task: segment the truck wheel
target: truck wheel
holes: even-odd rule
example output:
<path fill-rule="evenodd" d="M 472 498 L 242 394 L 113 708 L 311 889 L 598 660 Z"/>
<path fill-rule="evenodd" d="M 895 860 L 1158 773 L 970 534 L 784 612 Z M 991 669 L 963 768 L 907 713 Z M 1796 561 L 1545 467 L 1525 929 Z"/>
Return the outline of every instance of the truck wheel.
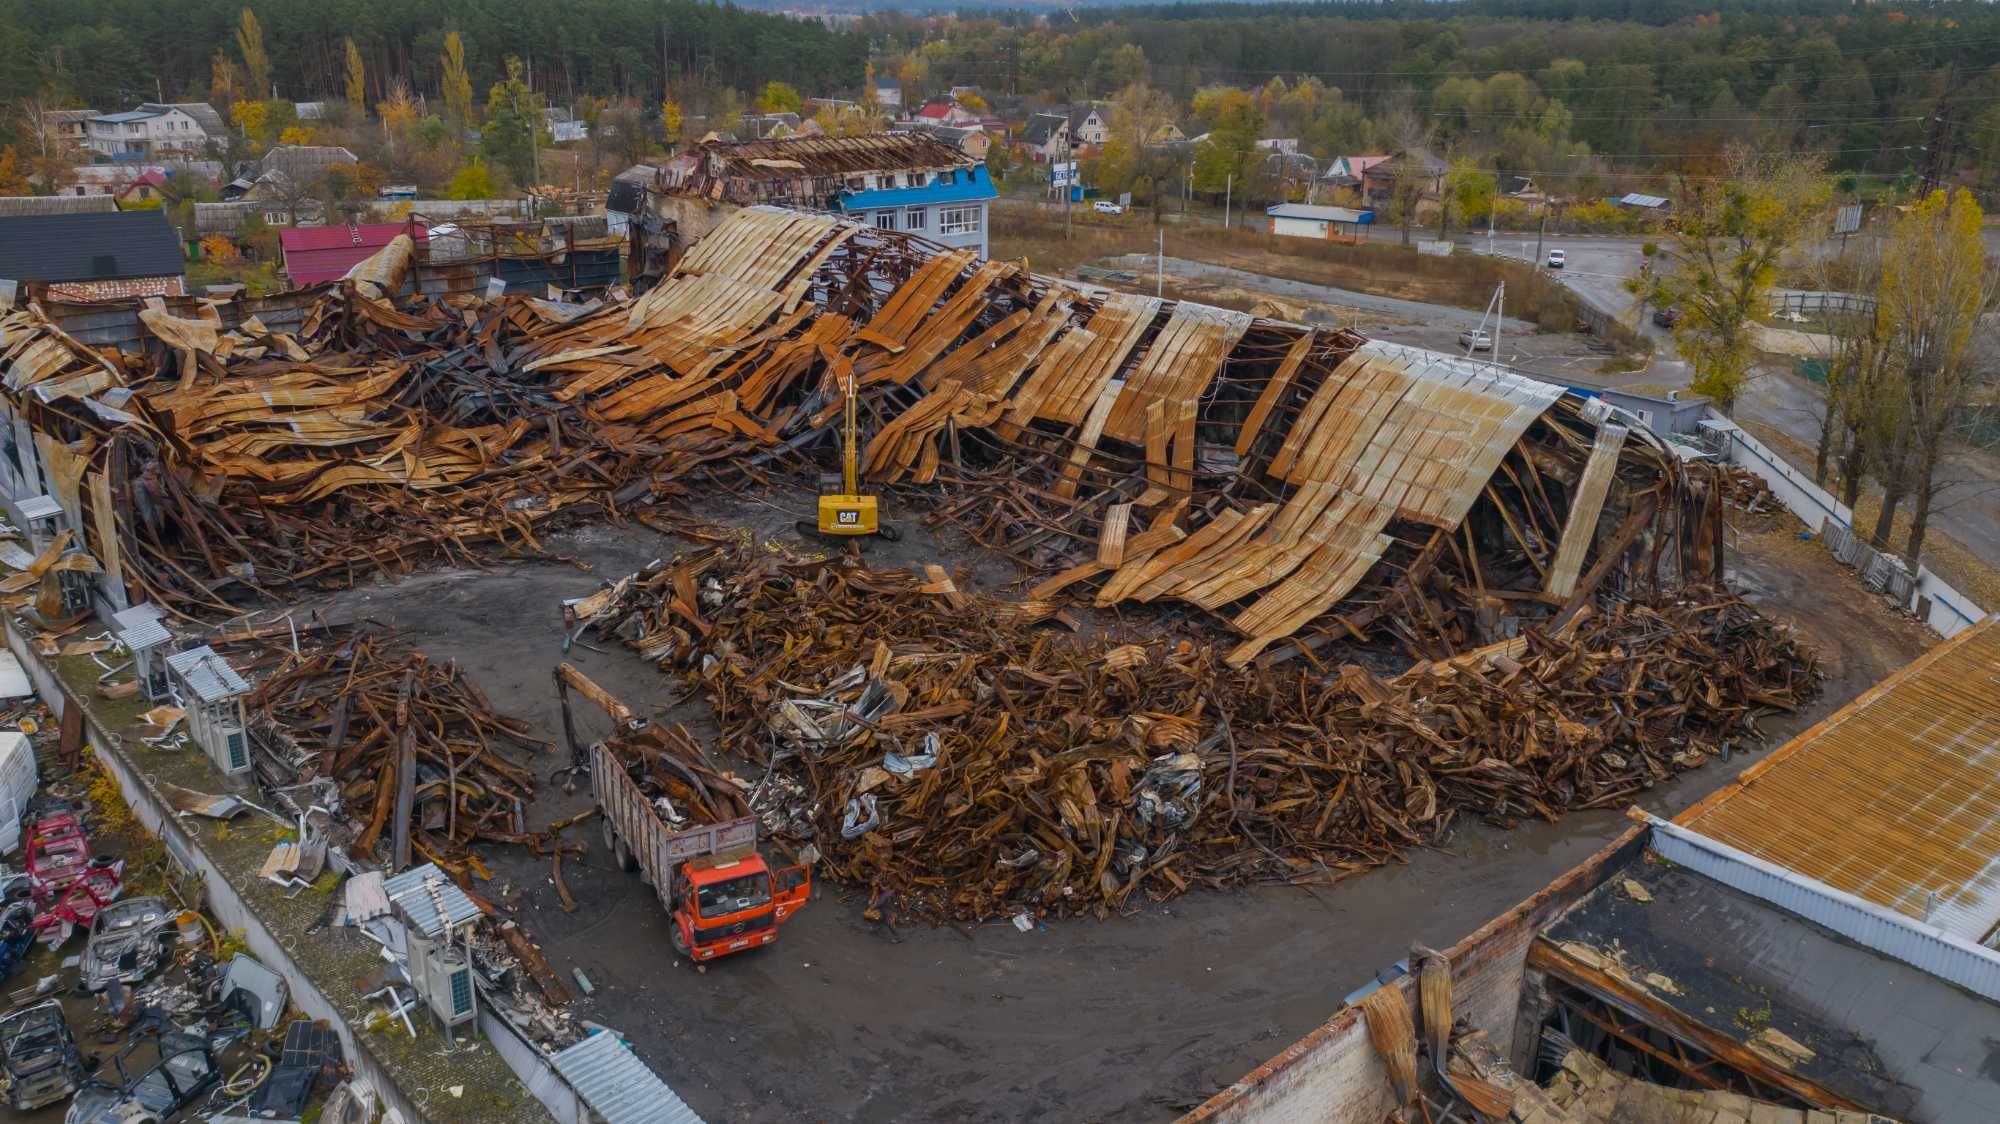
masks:
<path fill-rule="evenodd" d="M 616 845 L 616 856 L 620 869 L 626 873 L 630 873 L 639 870 L 639 865 L 635 856 L 621 838 Z"/>
<path fill-rule="evenodd" d="M 669 915 L 671 943 L 678 954 L 685 957 L 690 956 L 690 950 L 677 919 Z"/>

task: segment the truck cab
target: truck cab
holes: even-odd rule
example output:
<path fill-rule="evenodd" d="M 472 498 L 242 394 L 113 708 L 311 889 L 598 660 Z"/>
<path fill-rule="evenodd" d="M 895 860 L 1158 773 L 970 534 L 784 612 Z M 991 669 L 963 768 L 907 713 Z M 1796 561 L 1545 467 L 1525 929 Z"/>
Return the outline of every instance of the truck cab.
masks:
<path fill-rule="evenodd" d="M 700 856 L 679 864 L 674 875 L 672 929 L 676 949 L 700 962 L 773 942 L 777 927 L 804 905 L 811 895 L 808 868 L 799 865 L 774 872 L 754 849 L 747 848 Z"/>

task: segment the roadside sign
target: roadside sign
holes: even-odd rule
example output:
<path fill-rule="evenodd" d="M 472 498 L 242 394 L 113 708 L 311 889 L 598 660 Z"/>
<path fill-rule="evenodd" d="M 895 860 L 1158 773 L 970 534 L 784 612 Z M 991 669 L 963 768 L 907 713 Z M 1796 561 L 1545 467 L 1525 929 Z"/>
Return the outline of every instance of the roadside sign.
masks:
<path fill-rule="evenodd" d="M 1863 211 L 1862 204 L 1851 204 L 1840 207 L 1837 212 L 1832 233 L 1846 235 L 1860 231 Z"/>
<path fill-rule="evenodd" d="M 1051 165 L 1051 185 L 1057 187 L 1065 186 L 1074 182 L 1077 176 L 1077 162 L 1073 161 L 1056 162 Z"/>

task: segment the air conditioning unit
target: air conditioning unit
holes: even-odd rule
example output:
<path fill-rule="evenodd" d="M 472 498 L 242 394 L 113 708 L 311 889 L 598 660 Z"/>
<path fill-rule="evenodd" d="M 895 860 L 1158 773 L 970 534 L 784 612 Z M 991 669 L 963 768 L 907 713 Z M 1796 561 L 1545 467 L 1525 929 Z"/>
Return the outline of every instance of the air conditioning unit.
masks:
<path fill-rule="evenodd" d="M 472 1021 L 476 1013 L 476 1000 L 472 968 L 464 948 L 452 943 L 436 941 L 411 934 L 409 945 L 409 968 L 412 985 L 441 1022 L 448 1027 Z"/>
<path fill-rule="evenodd" d="M 249 771 L 250 759 L 246 734 L 241 725 L 231 719 L 213 723 L 211 729 L 212 737 L 206 740 L 205 746 L 215 766 L 226 775 L 236 775 Z"/>
<path fill-rule="evenodd" d="M 64 614 L 70 616 L 88 611 L 93 607 L 94 575 L 88 572 L 64 571 L 57 574 Z"/>

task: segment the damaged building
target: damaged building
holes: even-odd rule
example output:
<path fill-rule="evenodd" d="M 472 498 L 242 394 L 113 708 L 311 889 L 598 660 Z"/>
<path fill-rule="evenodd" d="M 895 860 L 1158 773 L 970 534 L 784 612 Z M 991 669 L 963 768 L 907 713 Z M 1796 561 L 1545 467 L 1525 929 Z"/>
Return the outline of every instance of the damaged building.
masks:
<path fill-rule="evenodd" d="M 798 159 L 799 168 L 693 162 L 669 195 L 714 214 L 644 294 L 561 301 L 534 290 L 437 283 L 439 264 L 396 244 L 298 303 L 148 301 L 111 307 L 38 304 L 0 314 L 7 441 L 0 472 L 49 533 L 15 556 L 10 592 L 33 594 L 48 619 L 147 603 L 172 627 L 161 660 L 208 642 L 240 672 L 255 782 L 339 807 L 321 839 L 398 872 L 423 862 L 468 888 L 489 879 L 488 848 L 519 848 L 569 913 L 584 809 L 552 814 L 587 741 L 564 724 L 573 765 L 550 774 L 552 745 L 455 665 L 394 642 L 361 620 L 316 617 L 326 598 L 384 577 L 551 555 L 550 536 L 616 522 L 707 545 L 627 574 L 591 574 L 592 594 L 545 607 L 570 642 L 630 650 L 717 716 L 712 740 L 630 714 L 602 742 L 681 823 L 757 816 L 773 846 L 894 918 L 1018 928 L 1124 914 L 1198 890 L 1261 883 L 1328 883 L 1440 842 L 1474 818 L 1501 826 L 1612 807 L 1755 736 L 1757 715 L 1800 705 L 1819 689 L 1812 653 L 1722 585 L 1726 479 L 1607 409 L 1497 367 L 1260 316 L 1095 288 L 834 214 L 729 203 L 733 175 L 791 174 L 806 192 L 896 190 L 846 182 L 876 166 Z M 1027 576 L 1016 596 L 975 589 L 939 565 L 918 571 L 738 542 L 705 520 L 717 493 L 805 480 L 835 462 L 850 405 L 866 438 L 856 458 L 899 516 L 969 540 Z M 577 1048 L 567 985 L 516 929 L 484 938 L 520 965 L 474 1012 L 516 1012 L 551 1054 Z"/>
<path fill-rule="evenodd" d="M 1539 893 L 1471 934 L 1445 953 L 1449 1040 L 1419 1081 L 1405 1049 L 1419 1049 L 1395 1015 L 1425 1009 L 1433 986 L 1419 951 L 1321 1027 L 1189 1115 L 1190 1122 L 1292 1119 L 1377 1121 L 1422 1097 L 1433 1120 L 1470 1107 L 1490 1083 L 1513 1118 L 1536 1124 L 1630 1121 L 1804 1124 L 1893 1120 L 1939 1124 L 2000 1119 L 1989 1053 L 2000 1034 L 2000 953 L 1995 952 L 1993 808 L 2000 797 L 1992 762 L 2000 751 L 2000 614 L 1954 636 L 1669 822 L 1650 817 Z M 1471 1099 L 1453 1081 L 1471 1077 Z"/>
<path fill-rule="evenodd" d="M 741 206 L 770 205 L 842 215 L 882 230 L 911 232 L 943 246 L 974 251 L 981 259 L 988 255 L 988 208 L 998 192 L 985 165 L 959 147 L 922 133 L 884 133 L 842 137 L 818 136 L 740 142 L 706 141 L 668 160 L 661 168 L 652 205 L 659 215 L 674 222 L 683 238 L 697 239 Z"/>

